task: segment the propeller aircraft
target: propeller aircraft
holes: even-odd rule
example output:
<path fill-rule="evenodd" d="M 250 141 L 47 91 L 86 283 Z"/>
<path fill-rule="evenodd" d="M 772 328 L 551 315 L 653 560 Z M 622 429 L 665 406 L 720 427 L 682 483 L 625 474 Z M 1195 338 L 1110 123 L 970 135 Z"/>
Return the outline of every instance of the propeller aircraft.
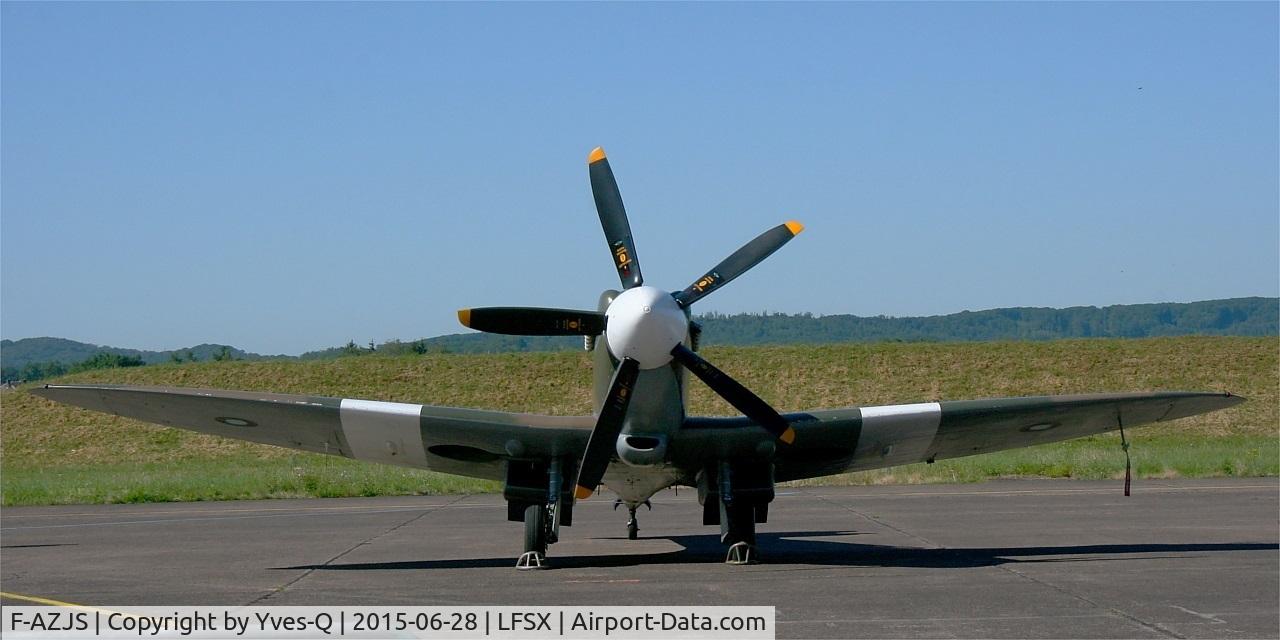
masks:
<path fill-rule="evenodd" d="M 637 538 L 636 510 L 658 491 L 675 486 L 696 487 L 704 525 L 718 525 L 728 564 L 756 562 L 756 524 L 765 522 L 779 482 L 1026 447 L 1214 411 L 1245 400 L 1229 393 L 1161 392 L 1026 397 L 827 409 L 783 414 L 697 353 L 701 327 L 691 319 L 691 306 L 746 272 L 798 235 L 804 227 L 793 220 L 763 232 L 680 291 L 671 292 L 646 284 L 614 173 L 602 147 L 588 154 L 590 186 L 621 289 L 602 292 L 595 310 L 512 307 L 467 308 L 457 312 L 461 324 L 480 331 L 519 335 L 583 336 L 594 365 L 594 415 L 562 417 L 354 399 L 188 388 L 100 385 L 47 385 L 32 392 L 63 403 L 154 423 L 294 449 L 502 481 L 508 521 L 524 522 L 524 547 L 515 565 L 521 569 L 545 567 L 547 550 L 573 522 L 575 501 L 588 498 L 603 484 L 629 509 L 628 538 Z M 688 372 L 742 413 L 740 417 L 688 416 L 684 406 Z"/>

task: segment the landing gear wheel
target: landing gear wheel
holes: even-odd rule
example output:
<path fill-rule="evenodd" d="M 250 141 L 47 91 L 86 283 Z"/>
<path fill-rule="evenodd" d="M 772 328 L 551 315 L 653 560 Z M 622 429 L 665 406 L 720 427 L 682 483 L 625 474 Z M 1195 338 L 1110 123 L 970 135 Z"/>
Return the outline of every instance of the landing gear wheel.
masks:
<path fill-rule="evenodd" d="M 636 514 L 639 504 L 627 504 L 629 515 L 629 519 L 627 524 L 628 540 L 634 540 L 638 539 L 638 519 Z M 615 511 L 624 504 L 622 500 L 618 498 L 614 503 L 613 507 Z M 641 503 L 652 510 L 652 505 L 648 499 Z"/>
<path fill-rule="evenodd" d="M 524 544 L 525 550 L 516 563 L 516 568 L 522 570 L 546 568 L 545 561 L 548 537 L 547 509 L 544 505 L 534 504 L 526 507 L 524 514 L 524 527 L 525 531 Z"/>

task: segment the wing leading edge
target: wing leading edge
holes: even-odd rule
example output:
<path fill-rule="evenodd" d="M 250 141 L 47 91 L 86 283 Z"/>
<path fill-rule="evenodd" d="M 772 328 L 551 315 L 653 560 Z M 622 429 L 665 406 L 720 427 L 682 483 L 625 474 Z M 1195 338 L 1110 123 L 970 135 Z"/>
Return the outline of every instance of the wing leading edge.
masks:
<path fill-rule="evenodd" d="M 183 429 L 288 448 L 482 478 L 501 479 L 503 458 L 580 457 L 595 419 L 589 416 L 568 417 L 522 414 L 414 404 L 253 392 L 165 387 L 98 385 L 48 385 L 31 391 L 39 396 L 88 409 Z"/>
<path fill-rule="evenodd" d="M 797 431 L 795 445 L 777 449 L 777 481 L 811 478 L 849 471 L 867 470 L 1044 444 L 1136 426 L 1172 420 L 1231 407 L 1246 400 L 1229 393 L 1182 392 L 1069 395 L 970 400 L 825 410 L 784 415 Z M 733 447 L 746 451 L 765 436 L 764 431 L 739 429 L 752 423 L 742 418 L 690 418 L 681 434 L 695 448 L 705 441 L 705 447 Z M 755 436 L 746 442 L 747 432 L 755 432 Z"/>
<path fill-rule="evenodd" d="M 167 426 L 306 451 L 490 479 L 501 479 L 503 458 L 581 457 L 594 422 L 593 416 L 548 416 L 388 402 L 254 392 L 160 387 L 100 385 L 48 385 L 31 392 L 59 402 Z M 1067 395 L 939 402 L 825 410 L 783 415 L 797 432 L 796 444 L 776 449 L 776 480 L 802 479 L 1032 446 L 1200 414 L 1233 406 L 1246 399 L 1228 393 L 1160 392 L 1152 393 Z M 746 418 L 689 418 L 672 443 L 673 463 L 693 470 L 713 459 L 759 454 L 771 437 Z"/>

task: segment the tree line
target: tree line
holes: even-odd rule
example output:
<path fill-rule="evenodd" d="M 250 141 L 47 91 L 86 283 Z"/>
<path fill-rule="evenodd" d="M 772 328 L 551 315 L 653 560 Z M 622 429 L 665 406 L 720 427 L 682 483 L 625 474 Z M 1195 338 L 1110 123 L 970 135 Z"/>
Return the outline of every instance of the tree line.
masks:
<path fill-rule="evenodd" d="M 21 367 L 0 367 L 0 382 L 11 383 L 22 381 L 29 382 L 62 375 L 97 369 L 144 366 L 146 364 L 141 357 L 101 352 L 83 361 L 69 365 L 55 361 L 36 363 L 28 363 Z"/>

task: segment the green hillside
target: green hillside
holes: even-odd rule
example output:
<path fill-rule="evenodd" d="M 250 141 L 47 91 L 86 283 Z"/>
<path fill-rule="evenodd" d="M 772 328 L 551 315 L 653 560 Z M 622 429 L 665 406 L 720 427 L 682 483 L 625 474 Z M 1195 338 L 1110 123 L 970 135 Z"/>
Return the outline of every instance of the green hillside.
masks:
<path fill-rule="evenodd" d="M 703 344 L 736 346 L 900 341 L 913 342 L 942 342 L 1018 340 L 1053 340 L 1079 338 L 1134 338 L 1197 335 L 1241 336 L 1272 336 L 1280 334 L 1280 298 L 1251 297 L 1196 302 L 1077 307 L 1063 309 L 1018 307 L 924 317 L 904 317 L 767 313 L 705 314 L 694 318 L 703 328 Z M 444 335 L 419 341 L 418 350 L 468 353 L 571 350 L 581 348 L 580 338 L 511 336 L 477 333 Z M 303 358 L 342 356 L 340 348 L 304 354 Z M 396 351 L 410 345 L 393 342 L 387 346 Z"/>
<path fill-rule="evenodd" d="M 843 344 L 813 347 L 710 347 L 705 355 L 783 411 L 941 399 L 1112 391 L 1179 390 L 1228 390 L 1251 398 L 1246 404 L 1225 411 L 1131 432 L 1136 470 L 1143 477 L 1280 474 L 1280 347 L 1276 338 L 1192 337 L 1131 340 L 1076 340 L 1044 342 Z M 495 489 L 489 483 L 294 452 L 154 426 L 54 404 L 17 389 L 0 393 L 0 491 L 6 504 L 394 494 Z M 590 413 L 590 361 L 583 351 L 487 355 L 442 354 L 350 357 L 324 361 L 216 362 L 91 371 L 66 377 L 62 381 L 173 385 L 302 393 L 558 414 Z M 1010 475 L 1103 478 L 1119 475 L 1124 461 L 1115 435 L 1106 435 L 1041 447 L 832 478 L 828 482 L 904 482 L 971 481 Z M 694 414 L 727 415 L 733 410 L 698 383 L 690 385 L 690 410 Z"/>
<path fill-rule="evenodd" d="M 707 314 L 694 317 L 703 327 L 703 345 L 819 344 L 892 341 L 929 342 L 1016 340 L 1049 340 L 1098 337 L 1131 338 L 1195 335 L 1280 336 L 1280 298 L 1251 297 L 1196 302 L 1077 307 L 1062 309 L 1019 307 L 925 317 L 905 317 L 763 313 Z M 288 359 L 292 356 L 266 356 L 219 344 L 204 344 L 184 349 L 153 351 L 102 346 L 48 337 L 0 341 L 0 363 L 4 380 L 35 380 L 45 376 L 29 366 L 54 362 L 69 366 L 101 353 L 140 357 L 145 364 L 168 363 L 175 359 L 209 361 L 224 351 L 235 360 Z M 376 345 L 351 341 L 346 345 L 304 353 L 297 359 L 325 359 L 382 352 L 390 355 L 436 353 L 492 353 L 575 350 L 581 348 L 582 338 L 510 336 L 478 333 L 459 333 L 411 341 L 392 340 Z"/>
<path fill-rule="evenodd" d="M 819 344 L 850 341 L 867 342 L 899 340 L 943 342 L 950 341 L 1047 340 L 1078 338 L 1135 338 L 1195 335 L 1270 336 L 1280 334 L 1280 299 L 1255 297 L 1184 303 L 1140 304 L 1099 307 L 1043 308 L 1019 307 L 911 318 L 769 314 L 708 315 L 699 319 L 706 330 L 707 344 L 751 345 L 756 344 Z"/>

